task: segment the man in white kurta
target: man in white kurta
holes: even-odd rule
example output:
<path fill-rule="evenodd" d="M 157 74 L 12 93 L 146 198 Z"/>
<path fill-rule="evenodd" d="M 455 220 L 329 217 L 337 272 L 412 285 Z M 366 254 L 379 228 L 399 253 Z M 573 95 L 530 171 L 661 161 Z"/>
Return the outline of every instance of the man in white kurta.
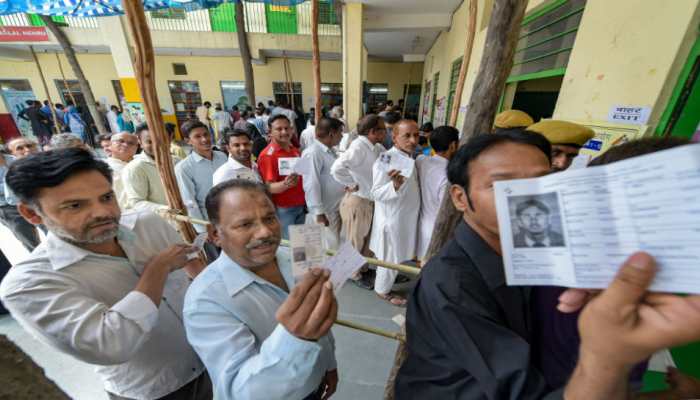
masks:
<path fill-rule="evenodd" d="M 139 146 L 139 141 L 137 136 L 127 132 L 122 132 L 111 136 L 111 143 L 110 147 L 111 153 L 110 157 L 105 160 L 112 170 L 113 174 L 113 189 L 117 198 L 118 203 L 122 209 L 128 209 L 128 200 L 126 192 L 124 189 L 124 182 L 122 178 L 122 173 L 127 164 L 132 160 Z"/>
<path fill-rule="evenodd" d="M 415 166 L 407 177 L 402 175 L 400 171 L 390 167 L 386 156 L 411 159 L 419 142 L 419 130 L 417 124 L 410 120 L 403 120 L 396 124 L 393 135 L 394 146 L 375 161 L 373 168 L 373 182 L 372 193 L 375 203 L 375 207 L 370 246 L 376 257 L 387 262 L 398 263 L 413 259 L 416 255 L 416 248 L 418 221 L 421 198 L 417 170 Z M 393 305 L 404 306 L 406 300 L 390 292 L 399 272 L 377 266 L 375 292 Z"/>
<path fill-rule="evenodd" d="M 419 228 L 417 248 L 417 254 L 419 261 L 424 259 L 428 249 L 434 228 L 435 223 L 446 189 L 449 185 L 447 177 L 447 167 L 449 161 L 458 148 L 459 132 L 455 128 L 448 126 L 441 126 L 434 130 L 431 135 L 430 142 L 431 146 L 436 153 L 434 156 L 419 156 L 416 162 L 421 190 L 421 204 L 419 222 Z"/>
<path fill-rule="evenodd" d="M 340 240 L 341 221 L 340 212 L 340 204 L 345 193 L 345 186 L 335 180 L 331 174 L 332 165 L 338 157 L 334 147 L 339 143 L 342 136 L 342 124 L 339 120 L 330 118 L 321 118 L 315 130 L 315 141 L 302 153 L 302 157 L 311 160 L 311 169 L 308 174 L 303 174 L 303 185 L 307 207 L 314 223 L 322 224 L 325 228 L 323 237 L 325 248 L 333 250 L 338 248 Z"/>

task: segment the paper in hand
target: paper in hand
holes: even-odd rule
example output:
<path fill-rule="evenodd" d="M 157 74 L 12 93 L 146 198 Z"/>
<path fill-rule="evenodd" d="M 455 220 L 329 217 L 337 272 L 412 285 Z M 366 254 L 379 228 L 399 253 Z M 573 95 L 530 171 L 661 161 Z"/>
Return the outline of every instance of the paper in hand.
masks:
<path fill-rule="evenodd" d="M 293 172 L 303 176 L 312 174 L 313 168 L 313 164 L 310 158 L 306 157 L 303 157 L 295 159 L 297 160 L 293 167 Z"/>
<path fill-rule="evenodd" d="M 324 267 L 330 270 L 331 272 L 330 280 L 333 285 L 334 291 L 337 292 L 352 275 L 367 262 L 363 256 L 362 256 L 348 241 L 341 246 L 336 254 L 324 263 Z"/>
<path fill-rule="evenodd" d="M 601 166 L 561 172 L 538 178 L 495 182 L 494 189 L 506 278 L 508 285 L 549 285 L 580 288 L 606 288 L 628 256 L 638 251 L 646 251 L 655 258 L 659 269 L 650 290 L 655 291 L 685 293 L 700 293 L 700 180 L 700 144 L 690 144 Z"/>
<path fill-rule="evenodd" d="M 317 224 L 310 224 L 308 225 L 293 225 L 289 226 L 289 233 L 292 262 L 293 274 L 296 277 L 303 275 L 310 267 L 320 267 L 323 263 L 325 255 L 322 245 L 322 226 Z"/>
<path fill-rule="evenodd" d="M 290 175 L 294 173 L 294 165 L 301 159 L 298 157 L 284 157 L 278 159 L 278 172 L 280 176 L 286 176 Z"/>
<path fill-rule="evenodd" d="M 202 251 L 208 237 L 208 233 L 204 232 L 199 234 L 198 234 L 192 243 L 193 248 L 194 247 L 198 247 L 199 251 Z M 198 257 L 199 253 L 197 252 L 193 252 L 195 253 L 190 253 L 188 256 L 188 260 L 191 260 Z"/>
<path fill-rule="evenodd" d="M 396 154 L 392 154 L 385 152 L 380 155 L 379 159 L 383 170 L 387 172 L 392 170 L 396 170 L 400 171 L 400 175 L 404 176 L 405 178 L 409 178 L 412 174 L 415 167 L 415 160 L 407 156 Z"/>

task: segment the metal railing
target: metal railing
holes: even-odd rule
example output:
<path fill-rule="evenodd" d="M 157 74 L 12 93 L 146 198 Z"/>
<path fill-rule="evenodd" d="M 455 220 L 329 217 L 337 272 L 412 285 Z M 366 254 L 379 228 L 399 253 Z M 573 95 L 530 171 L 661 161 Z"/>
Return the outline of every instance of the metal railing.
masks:
<path fill-rule="evenodd" d="M 172 17 L 159 17 L 163 13 L 152 12 L 146 13 L 148 25 L 151 30 L 170 31 L 202 31 L 206 32 L 212 30 L 208 10 L 201 10 L 191 11 L 182 13 L 183 18 L 171 16 Z"/>
<path fill-rule="evenodd" d="M 0 16 L 0 21 L 3 26 L 31 26 L 29 19 L 27 15 L 23 13 L 15 13 L 17 14 L 12 14 Z"/>

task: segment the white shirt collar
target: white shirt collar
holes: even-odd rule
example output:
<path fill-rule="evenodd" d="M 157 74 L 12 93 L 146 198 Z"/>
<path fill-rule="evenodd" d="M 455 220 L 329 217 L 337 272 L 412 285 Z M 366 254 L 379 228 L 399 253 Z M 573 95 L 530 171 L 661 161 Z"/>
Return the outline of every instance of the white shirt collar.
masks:
<path fill-rule="evenodd" d="M 256 171 L 257 170 L 257 166 L 255 163 L 251 162 L 251 167 L 250 168 L 244 165 L 233 158 L 229 156 L 228 161 L 228 162 L 233 168 L 234 169 L 241 169 L 252 170 Z"/>

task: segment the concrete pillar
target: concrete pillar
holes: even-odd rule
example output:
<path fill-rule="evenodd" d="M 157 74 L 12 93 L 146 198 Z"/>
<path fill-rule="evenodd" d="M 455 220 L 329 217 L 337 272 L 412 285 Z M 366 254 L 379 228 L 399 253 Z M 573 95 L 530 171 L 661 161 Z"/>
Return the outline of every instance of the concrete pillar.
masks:
<path fill-rule="evenodd" d="M 344 94 L 343 99 L 343 104 L 347 121 L 350 127 L 354 127 L 362 115 L 362 99 L 363 71 L 366 71 L 367 55 L 363 43 L 363 4 L 359 3 L 347 3 L 343 5 L 342 21 L 343 35 L 343 90 Z"/>

